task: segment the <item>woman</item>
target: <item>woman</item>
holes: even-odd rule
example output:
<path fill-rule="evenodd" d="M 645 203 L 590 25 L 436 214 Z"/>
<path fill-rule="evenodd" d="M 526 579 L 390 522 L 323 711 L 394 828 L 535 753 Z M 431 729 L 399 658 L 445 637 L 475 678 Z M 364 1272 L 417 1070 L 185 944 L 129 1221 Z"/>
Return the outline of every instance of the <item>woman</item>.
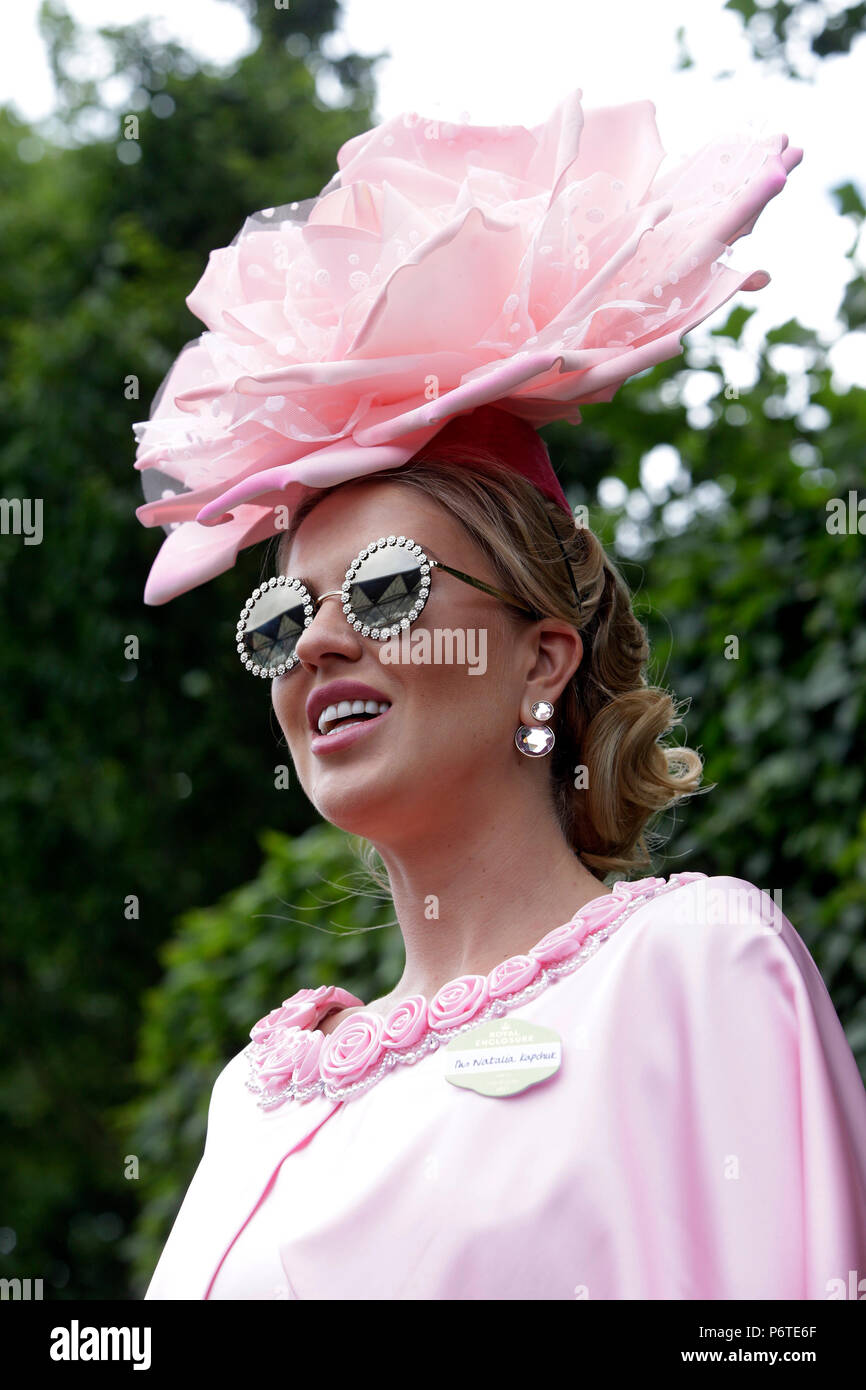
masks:
<path fill-rule="evenodd" d="M 251 1044 L 229 1062 L 213 1087 L 204 1154 L 146 1294 L 148 1299 L 813 1298 L 847 1296 L 851 1271 L 866 1271 L 866 1092 L 816 965 L 788 919 L 750 882 L 695 873 L 604 881 L 649 866 L 644 835 L 655 813 L 699 789 L 700 758 L 661 740 L 679 722 L 671 696 L 646 684 L 647 643 L 624 584 L 592 532 L 576 524 L 534 424 L 576 410 L 567 402 L 613 394 L 611 383 L 675 350 L 671 340 L 709 304 L 708 267 L 675 297 L 667 278 L 651 333 L 640 334 L 623 290 L 614 340 L 611 304 L 591 307 L 600 272 L 575 291 L 571 264 L 545 285 L 548 322 L 567 278 L 573 321 L 582 303 L 585 349 L 543 346 L 504 365 L 492 329 L 455 366 L 418 319 L 417 273 L 429 268 L 428 301 L 462 330 L 484 296 L 472 276 L 526 220 L 468 213 L 386 273 L 388 197 L 378 157 L 415 126 L 390 124 L 342 150 L 336 221 L 308 208 L 305 233 L 324 227 L 331 285 L 341 258 L 359 265 L 375 219 L 381 235 L 363 306 L 345 292 L 337 319 L 306 308 L 306 366 L 273 364 L 292 303 L 243 299 L 276 261 L 260 219 L 208 273 L 193 299 L 212 332 L 182 356 L 146 434 L 144 463 L 179 481 L 188 493 L 151 501 L 142 519 L 175 526 L 149 582 L 149 602 L 163 601 L 231 563 L 237 546 L 282 530 L 275 574 L 243 606 L 236 645 L 248 671 L 271 682 L 272 701 L 303 790 L 323 818 L 372 842 L 383 860 L 405 946 L 405 969 L 388 996 L 365 1002 L 345 987 L 299 990 L 251 1028 Z M 529 147 L 514 135 L 527 183 L 552 182 L 541 220 L 593 179 L 565 138 L 581 138 L 568 102 Z M 757 213 L 742 167 L 725 216 L 729 234 L 749 229 Z M 204 401 L 213 415 L 184 455 L 180 414 Z M 517 276 L 536 328 L 544 317 L 539 280 Z M 459 157 L 440 150 L 438 177 L 415 180 L 420 206 Z M 394 355 L 396 323 L 408 327 L 422 359 Z M 224 364 L 234 352 L 235 370 L 201 384 L 204 353 Z M 293 291 L 301 299 L 317 281 L 299 257 Z M 647 275 L 622 254 L 616 272 L 643 284 Z M 587 117 L 582 136 L 598 157 L 600 124 Z M 460 305 L 448 302 L 446 266 L 460 287 Z M 488 132 L 471 131 L 474 171 Z M 498 144 L 486 158 L 501 178 L 504 160 Z M 514 290 L 506 314 L 520 318 L 522 293 Z M 346 174 L 365 155 L 363 180 Z M 482 341 L 490 360 L 472 368 Z"/>

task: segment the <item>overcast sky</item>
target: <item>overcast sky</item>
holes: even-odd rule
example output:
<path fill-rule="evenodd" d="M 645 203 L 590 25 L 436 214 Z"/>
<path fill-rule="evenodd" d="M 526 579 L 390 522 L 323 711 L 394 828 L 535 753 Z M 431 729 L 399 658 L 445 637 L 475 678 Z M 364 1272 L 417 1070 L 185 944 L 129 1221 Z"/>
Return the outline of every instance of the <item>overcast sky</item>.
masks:
<path fill-rule="evenodd" d="M 841 181 L 866 182 L 862 129 L 863 92 L 866 87 L 866 43 L 861 37 L 851 55 L 817 64 L 814 84 L 771 76 L 752 59 L 739 21 L 716 0 L 604 0 L 532 0 L 346 0 L 333 52 L 390 53 L 378 66 L 378 120 L 403 111 L 486 124 L 533 124 L 545 119 L 566 93 L 580 87 L 586 107 L 647 98 L 654 101 L 664 148 L 673 156 L 698 146 L 708 135 L 752 122 L 764 134 L 782 131 L 806 152 L 784 192 L 767 206 L 753 234 L 736 244 L 729 264 L 747 270 L 766 269 L 773 278 L 768 288 L 738 300 L 758 308 L 746 341 L 793 316 L 831 338 L 839 331 L 834 315 L 850 270 L 844 256 L 853 241 L 853 224 L 838 215 L 827 189 Z M 147 16 L 159 19 L 163 32 L 211 62 L 231 64 L 254 44 L 253 36 L 239 6 L 224 0 L 176 0 L 170 5 L 147 0 L 66 0 L 68 9 L 82 25 L 120 24 Z M 52 85 L 36 23 L 38 0 L 20 0 L 4 18 L 5 42 L 0 60 L 0 98 L 33 120 L 48 114 L 53 102 Z M 839 386 L 854 380 L 866 385 L 866 334 L 848 335 L 833 355 Z M 695 67 L 675 71 L 680 25 Z M 274 190 L 274 203 L 292 200 L 294 189 Z M 696 343 L 707 329 L 700 326 L 690 337 Z"/>

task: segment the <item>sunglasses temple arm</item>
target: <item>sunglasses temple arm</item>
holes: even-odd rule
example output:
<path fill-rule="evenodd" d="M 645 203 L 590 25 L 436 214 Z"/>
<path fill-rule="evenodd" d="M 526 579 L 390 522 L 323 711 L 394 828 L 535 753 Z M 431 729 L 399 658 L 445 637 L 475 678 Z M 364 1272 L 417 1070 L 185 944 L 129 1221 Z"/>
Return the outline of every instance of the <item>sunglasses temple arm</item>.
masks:
<path fill-rule="evenodd" d="M 549 515 L 545 513 L 548 524 L 558 544 L 564 563 L 566 567 L 578 610 L 582 611 L 582 602 L 574 578 L 571 565 L 568 560 L 561 540 L 557 532 Z"/>
<path fill-rule="evenodd" d="M 440 568 L 462 581 L 507 603 L 530 616 L 535 617 L 535 613 L 512 597 L 495 588 L 437 560 L 431 559 L 429 563 L 433 566 Z"/>

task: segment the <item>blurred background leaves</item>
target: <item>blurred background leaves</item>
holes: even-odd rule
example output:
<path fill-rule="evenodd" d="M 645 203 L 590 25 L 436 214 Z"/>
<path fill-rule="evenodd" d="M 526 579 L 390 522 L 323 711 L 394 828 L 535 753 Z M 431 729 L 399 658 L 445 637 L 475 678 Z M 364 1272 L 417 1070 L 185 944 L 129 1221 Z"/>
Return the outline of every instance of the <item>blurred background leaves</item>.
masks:
<path fill-rule="evenodd" d="M 373 123 L 375 57 L 326 58 L 322 44 L 340 20 L 336 2 L 293 0 L 291 9 L 245 0 L 260 42 L 229 70 L 214 70 L 141 24 L 101 31 L 126 97 L 109 104 L 110 82 L 87 75 L 86 38 L 57 2 L 41 8 L 59 98 L 55 117 L 37 130 L 0 107 L 0 303 L 0 496 L 43 498 L 46 538 L 38 547 L 4 535 L 0 555 L 5 614 L 0 741 L 0 873 L 3 883 L 2 1012 L 0 1276 L 44 1277 L 49 1297 L 140 1298 L 201 1151 L 211 1083 L 259 1017 L 299 987 L 339 983 L 366 999 L 389 991 L 401 974 L 399 929 L 390 904 L 364 889 L 351 841 L 317 819 L 293 780 L 282 790 L 276 770 L 290 761 L 264 689 L 241 673 L 232 641 L 238 608 L 262 573 L 262 553 L 244 553 L 233 571 L 161 609 L 143 606 L 143 583 L 161 535 L 134 522 L 141 496 L 132 435 L 180 347 L 202 330 L 184 304 L 213 246 L 228 245 L 251 210 L 317 194 L 334 173 L 336 149 Z M 586 407 L 583 426 L 544 429 L 559 474 L 625 572 L 655 649 L 651 678 L 690 699 L 686 741 L 702 750 L 714 790 L 661 821 L 656 873 L 691 869 L 746 878 L 774 892 L 817 961 L 866 1076 L 866 838 L 864 728 L 866 640 L 863 534 L 827 532 L 827 503 L 862 488 L 866 392 L 835 387 L 826 342 L 792 319 L 746 355 L 741 342 L 752 310 L 742 305 L 719 315 L 711 341 L 631 381 L 610 405 Z M 847 51 L 863 24 L 862 5 L 833 15 L 812 4 L 755 5 L 729 0 L 760 55 L 809 77 L 801 55 Z M 866 279 L 852 243 L 839 332 L 866 322 Z M 840 214 L 863 226 L 863 190 L 852 181 L 834 190 Z M 123 118 L 138 115 L 138 140 L 123 140 Z M 333 101 L 318 96 L 325 70 Z"/>

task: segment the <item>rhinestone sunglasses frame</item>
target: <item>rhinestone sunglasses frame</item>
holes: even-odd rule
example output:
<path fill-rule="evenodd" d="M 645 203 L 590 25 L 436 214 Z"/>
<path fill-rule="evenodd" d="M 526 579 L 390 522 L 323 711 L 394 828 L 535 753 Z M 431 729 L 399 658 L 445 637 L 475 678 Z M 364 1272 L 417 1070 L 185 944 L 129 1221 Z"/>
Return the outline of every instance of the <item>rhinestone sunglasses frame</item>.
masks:
<path fill-rule="evenodd" d="M 267 591 L 279 587 L 296 590 L 304 609 L 304 630 L 312 623 L 316 607 L 327 597 L 342 598 L 342 610 L 350 626 L 361 635 L 382 641 L 389 640 L 411 625 L 425 606 L 430 593 L 432 569 L 441 569 L 462 581 L 516 608 L 533 619 L 538 619 L 541 615 L 501 590 L 427 555 L 423 547 L 411 538 L 391 535 L 368 543 L 352 560 L 340 590 L 328 591 L 314 597 L 308 586 L 300 579 L 284 575 L 272 577 L 254 590 L 244 605 L 237 626 L 237 649 L 242 663 L 255 677 L 270 678 L 285 674 L 300 662 L 295 654 L 275 668 L 263 667 L 251 657 L 242 639 L 250 617 L 252 605 Z M 399 623 L 379 628 L 364 623 L 354 615 L 348 597 L 353 582 L 364 560 L 375 551 L 389 547 L 404 548 L 420 559 L 421 587 L 408 616 L 401 619 Z"/>

